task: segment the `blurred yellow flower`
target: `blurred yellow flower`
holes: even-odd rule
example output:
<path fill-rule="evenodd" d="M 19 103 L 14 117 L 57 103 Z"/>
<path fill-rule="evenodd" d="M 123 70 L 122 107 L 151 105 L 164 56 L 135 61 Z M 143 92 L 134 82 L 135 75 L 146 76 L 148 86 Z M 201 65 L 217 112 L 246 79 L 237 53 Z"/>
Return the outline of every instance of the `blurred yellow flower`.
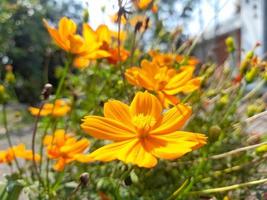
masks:
<path fill-rule="evenodd" d="M 46 150 L 48 158 L 57 160 L 53 167 L 55 171 L 61 171 L 64 169 L 65 165 L 69 164 L 71 162 L 75 161 L 75 157 L 80 155 L 81 154 L 88 148 L 89 144 L 89 140 L 88 140 L 84 138 L 80 140 L 78 140 L 69 134 L 66 134 L 64 130 L 63 129 L 59 129 L 55 131 L 54 135 L 48 135 L 44 138 L 43 143 L 45 147 L 46 145 Z"/>
<path fill-rule="evenodd" d="M 132 0 L 132 1 L 134 5 L 137 9 L 143 10 L 149 7 L 153 2 L 153 0 Z"/>
<path fill-rule="evenodd" d="M 105 25 L 101 25 L 95 30 L 97 31 L 92 30 L 90 26 L 88 24 L 84 24 L 84 30 L 83 34 L 85 39 L 88 43 L 88 47 L 91 43 L 92 44 L 91 40 L 97 41 L 94 43 L 99 45 L 95 47 L 91 46 L 92 49 L 100 49 L 98 50 L 92 50 L 88 49 L 88 52 L 84 54 L 80 54 L 79 56 L 75 58 L 74 63 L 75 67 L 81 68 L 85 67 L 89 65 L 91 59 L 93 59 L 103 57 L 107 58 L 108 62 L 111 64 L 115 64 L 120 61 L 125 61 L 129 56 L 129 52 L 122 47 L 120 49 L 120 59 L 119 56 L 118 49 L 116 46 L 114 47 L 113 43 L 117 43 L 117 41 L 118 33 L 112 31 Z M 125 33 L 121 32 L 121 38 L 125 40 Z M 116 41 L 113 40 L 115 39 Z"/>
<path fill-rule="evenodd" d="M 130 25 L 135 28 L 136 28 L 137 24 L 140 24 L 140 27 L 138 31 L 143 32 L 150 26 L 149 19 L 147 16 L 143 15 L 137 15 L 133 17 L 129 20 Z"/>
<path fill-rule="evenodd" d="M 170 160 L 178 158 L 189 152 L 198 148 L 206 144 L 206 137 L 202 134 L 190 133 L 192 132 L 179 131 L 190 117 L 191 113 L 190 107 L 180 104 L 163 113 L 163 109 L 158 99 L 153 95 L 146 92 L 138 92 L 129 106 L 119 101 L 113 100 L 104 104 L 104 117 L 92 116 L 86 116 L 83 120 L 81 126 L 84 131 L 95 138 L 115 141 L 114 142 L 96 150 L 88 155 L 79 156 L 78 160 L 82 162 L 89 162 L 93 160 L 97 160 L 106 162 L 118 159 L 126 163 L 130 163 L 138 165 L 140 167 L 145 167 L 149 168 L 154 167 L 157 163 L 157 158 L 170 159 Z"/>
<path fill-rule="evenodd" d="M 33 154 L 31 150 L 26 150 L 25 146 L 24 144 L 20 144 L 18 145 L 3 151 L 0 151 L 0 163 L 4 163 L 11 164 L 14 159 L 17 158 L 22 158 L 26 160 L 33 160 Z M 40 161 L 40 156 L 37 154 L 35 154 L 35 161 Z"/>
<path fill-rule="evenodd" d="M 40 111 L 40 108 L 33 107 L 29 107 L 29 109 L 30 113 L 34 116 L 37 116 L 39 113 L 40 112 L 40 116 L 45 116 L 52 115 L 54 117 L 60 117 L 64 116 L 69 112 L 71 108 L 67 102 L 61 99 L 59 99 L 55 101 L 55 104 L 49 103 L 45 103 Z"/>
<path fill-rule="evenodd" d="M 73 20 L 64 17 L 59 20 L 58 29 L 52 28 L 54 27 L 49 26 L 46 20 L 44 20 L 45 25 L 50 35 L 58 46 L 64 50 L 71 53 L 75 55 L 74 62 L 74 66 L 81 68 L 88 66 L 91 59 L 92 60 L 108 57 L 110 54 L 104 50 L 100 49 L 102 44 L 102 40 L 106 38 L 105 34 L 106 30 L 101 25 L 98 30 L 94 31 L 92 29 L 88 24 L 83 24 L 83 35 L 76 34 L 77 26 Z"/>
<path fill-rule="evenodd" d="M 45 19 L 44 22 L 45 26 L 47 29 L 50 35 L 58 46 L 64 50 L 71 53 L 76 54 L 82 53 L 84 50 L 84 41 L 82 37 L 80 35 L 76 34 L 77 28 L 77 27 L 76 23 L 72 20 L 67 18 L 68 17 L 65 17 L 61 18 L 58 24 L 58 29 L 56 29 L 49 25 L 47 21 Z"/>
<path fill-rule="evenodd" d="M 114 23 L 118 23 L 118 13 L 115 14 L 111 16 L 110 17 L 111 21 Z M 124 15 L 122 15 L 120 21 L 121 19 L 121 24 L 124 25 L 127 23 L 127 20 Z"/>
<path fill-rule="evenodd" d="M 133 67 L 126 70 L 125 75 L 129 83 L 136 86 L 145 88 L 150 91 L 154 91 L 157 93 L 160 100 L 163 106 L 167 108 L 170 104 L 175 105 L 179 103 L 179 99 L 175 95 L 179 93 L 188 93 L 192 92 L 200 87 L 201 81 L 202 79 L 199 77 L 193 78 L 194 67 L 190 66 L 186 66 L 182 67 L 178 70 L 171 68 L 166 67 L 161 67 L 154 62 L 150 62 L 144 59 L 141 63 L 141 67 Z"/>
<path fill-rule="evenodd" d="M 190 65 L 194 66 L 198 64 L 199 62 L 197 58 L 193 57 L 186 57 L 182 55 L 180 55 L 169 53 L 161 53 L 157 51 L 152 50 L 148 53 L 151 57 L 153 62 L 154 62 L 161 66 L 173 66 L 176 62 L 180 64 L 186 65 Z"/>

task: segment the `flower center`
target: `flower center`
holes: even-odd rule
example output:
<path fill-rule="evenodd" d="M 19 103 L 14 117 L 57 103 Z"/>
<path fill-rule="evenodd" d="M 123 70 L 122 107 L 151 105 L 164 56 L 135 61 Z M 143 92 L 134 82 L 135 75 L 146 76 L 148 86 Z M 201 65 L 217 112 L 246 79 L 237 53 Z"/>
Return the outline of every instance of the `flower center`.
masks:
<path fill-rule="evenodd" d="M 132 118 L 132 122 L 135 126 L 138 132 L 138 137 L 142 138 L 146 137 L 150 129 L 156 124 L 156 120 L 153 116 L 149 115 L 145 115 L 142 113 L 137 115 Z"/>

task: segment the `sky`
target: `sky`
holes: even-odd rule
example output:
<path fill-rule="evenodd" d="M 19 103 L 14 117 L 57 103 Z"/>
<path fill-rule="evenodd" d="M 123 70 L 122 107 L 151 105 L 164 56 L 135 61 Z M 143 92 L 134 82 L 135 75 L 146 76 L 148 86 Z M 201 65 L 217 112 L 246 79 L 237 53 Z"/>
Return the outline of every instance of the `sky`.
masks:
<path fill-rule="evenodd" d="M 193 18 L 188 25 L 187 30 L 189 34 L 193 36 L 201 32 L 205 29 L 206 30 L 211 29 L 214 24 L 214 18 L 217 14 L 218 22 L 221 23 L 232 17 L 235 11 L 235 5 L 237 0 L 202 0 L 203 3 L 194 10 L 193 14 Z M 111 16 L 118 11 L 117 0 L 80 0 L 83 4 L 83 6 L 88 8 L 90 17 L 90 25 L 94 28 L 101 24 L 107 24 L 111 28 L 115 28 L 110 19 L 110 15 Z M 179 12 L 182 6 L 178 2 L 174 8 Z M 199 15 L 201 13 L 203 21 L 201 26 L 200 21 Z M 215 11 L 214 7 L 217 7 L 217 12 Z M 103 9 L 106 11 L 103 13 Z"/>

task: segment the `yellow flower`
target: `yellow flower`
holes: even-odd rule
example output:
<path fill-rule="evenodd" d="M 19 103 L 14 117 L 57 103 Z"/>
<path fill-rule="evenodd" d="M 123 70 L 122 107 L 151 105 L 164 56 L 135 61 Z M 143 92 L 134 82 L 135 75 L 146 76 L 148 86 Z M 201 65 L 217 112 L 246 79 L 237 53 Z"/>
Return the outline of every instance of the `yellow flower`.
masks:
<path fill-rule="evenodd" d="M 153 2 L 153 0 L 132 0 L 132 1 L 134 5 L 137 9 L 143 10 L 149 7 Z"/>
<path fill-rule="evenodd" d="M 83 36 L 76 34 L 77 26 L 73 20 L 64 17 L 59 20 L 58 29 L 52 28 L 54 27 L 49 26 L 46 20 L 44 20 L 45 25 L 50 35 L 58 46 L 64 50 L 71 53 L 75 55 L 74 66 L 81 68 L 88 66 L 91 59 L 92 60 L 108 57 L 110 54 L 104 50 L 100 50 L 103 40 L 107 38 L 105 34 L 107 33 L 105 26 L 101 26 L 94 32 L 88 24 L 83 24 Z"/>
<path fill-rule="evenodd" d="M 68 17 L 65 17 L 61 18 L 58 24 L 58 29 L 56 29 L 50 26 L 46 20 L 44 20 L 45 27 L 46 27 L 50 35 L 58 46 L 64 50 L 71 53 L 76 54 L 82 53 L 83 52 L 85 47 L 83 38 L 80 35 L 76 34 L 77 27 L 76 23 L 72 20 L 67 18 Z"/>
<path fill-rule="evenodd" d="M 93 60 L 101 58 L 105 58 L 110 56 L 110 53 L 101 47 L 105 44 L 109 44 L 111 42 L 111 38 L 110 33 L 108 27 L 104 25 L 100 25 L 95 32 L 88 24 L 83 24 L 83 37 L 85 41 L 86 49 L 86 50 L 78 55 L 77 56 L 74 60 L 74 66 L 78 67 L 79 68 L 83 68 L 88 66 L 91 60 Z"/>
<path fill-rule="evenodd" d="M 0 163 L 4 163 L 11 164 L 14 159 L 17 158 L 22 158 L 26 160 L 33 160 L 33 154 L 31 150 L 26 150 L 25 146 L 24 144 L 20 144 L 18 145 L 3 151 L 0 151 Z M 40 161 L 40 156 L 37 154 L 35 154 L 35 161 Z"/>
<path fill-rule="evenodd" d="M 93 160 L 97 160 L 106 162 L 118 159 L 126 163 L 130 163 L 138 165 L 140 167 L 154 167 L 157 163 L 157 158 L 160 158 L 172 160 L 180 157 L 187 153 L 200 147 L 206 144 L 206 138 L 203 134 L 199 134 L 177 130 L 182 128 L 191 115 L 191 110 L 188 106 L 180 104 L 163 113 L 163 109 L 158 99 L 147 92 L 138 92 L 132 102 L 129 106 L 119 101 L 113 100 L 104 104 L 104 117 L 92 116 L 86 116 L 83 120 L 81 126 L 84 131 L 95 138 L 114 141 L 112 143 L 100 148 L 88 155 L 83 155 L 76 159 L 82 162 L 89 162 Z"/>
<path fill-rule="evenodd" d="M 155 63 L 145 60 L 141 61 L 141 68 L 137 67 L 133 67 L 126 70 L 125 75 L 129 83 L 136 86 L 145 88 L 145 89 L 156 92 L 163 106 L 167 108 L 170 104 L 175 105 L 179 103 L 179 99 L 175 95 L 179 93 L 188 93 L 192 92 L 200 87 L 201 81 L 200 77 L 193 78 L 194 67 L 191 66 L 181 67 L 178 71 L 174 69 L 166 67 L 161 67 Z"/>
<path fill-rule="evenodd" d="M 66 101 L 59 99 L 55 101 L 55 104 L 49 103 L 45 103 L 43 107 L 40 111 L 40 109 L 35 107 L 29 107 L 29 110 L 33 116 L 37 116 L 39 113 L 40 112 L 40 116 L 45 116 L 52 115 L 54 117 L 60 117 L 64 116 L 69 112 L 71 108 Z"/>
<path fill-rule="evenodd" d="M 46 147 L 47 153 L 48 158 L 57 160 L 57 161 L 53 167 L 55 171 L 61 171 L 64 169 L 65 165 L 70 163 L 71 162 L 75 161 L 75 157 L 80 155 L 81 154 L 88 148 L 89 144 L 89 140 L 85 139 L 78 140 L 70 135 L 71 134 L 66 134 L 64 130 L 63 129 L 59 129 L 55 131 L 54 136 L 50 135 L 48 135 L 44 138 L 43 143 Z"/>

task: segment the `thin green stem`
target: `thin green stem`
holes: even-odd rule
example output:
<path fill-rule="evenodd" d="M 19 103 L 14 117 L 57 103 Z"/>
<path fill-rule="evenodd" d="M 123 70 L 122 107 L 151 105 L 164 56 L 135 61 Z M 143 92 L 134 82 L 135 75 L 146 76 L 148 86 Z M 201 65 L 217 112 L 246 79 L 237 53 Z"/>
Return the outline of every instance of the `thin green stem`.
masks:
<path fill-rule="evenodd" d="M 191 195 L 201 195 L 205 194 L 218 193 L 225 192 L 231 190 L 240 189 L 244 187 L 246 187 L 262 184 L 267 182 L 267 178 L 263 179 L 257 180 L 256 181 L 252 181 L 244 183 L 238 184 L 222 187 L 209 189 L 199 191 L 195 191 L 188 193 Z"/>
<path fill-rule="evenodd" d="M 19 172 L 19 175 L 22 176 L 22 171 L 20 167 L 15 153 L 13 149 L 13 145 L 11 139 L 8 128 L 7 118 L 6 109 L 6 105 L 4 104 L 3 103 L 2 107 L 3 123 L 5 131 L 5 133 L 8 143 L 9 147 L 15 156 L 14 155 L 15 164 Z"/>
<path fill-rule="evenodd" d="M 42 103 L 39 110 L 38 114 L 37 114 L 34 126 L 32 137 L 32 144 L 31 149 L 32 147 L 33 161 L 33 166 L 35 173 L 36 174 L 38 179 L 40 183 L 44 186 L 44 184 L 41 177 L 40 172 L 39 173 L 35 157 L 35 140 L 38 127 L 38 123 L 40 118 L 40 115 L 44 105 L 44 103 Z"/>
<path fill-rule="evenodd" d="M 46 181 L 48 194 L 50 194 L 50 189 L 49 176 L 49 172 L 50 160 L 51 159 L 47 158 L 47 162 L 45 163 L 47 163 L 46 168 Z M 53 125 L 52 132 L 52 138 L 51 145 L 53 145 L 54 139 L 55 133 L 54 135 L 57 125 L 57 120 L 55 120 Z"/>
<path fill-rule="evenodd" d="M 67 61 L 66 61 L 63 73 L 60 80 L 59 84 L 57 88 L 55 96 L 55 100 L 59 98 L 59 96 L 62 91 L 64 83 L 65 80 L 69 70 L 72 62 L 72 58 L 71 55 L 68 55 Z"/>

